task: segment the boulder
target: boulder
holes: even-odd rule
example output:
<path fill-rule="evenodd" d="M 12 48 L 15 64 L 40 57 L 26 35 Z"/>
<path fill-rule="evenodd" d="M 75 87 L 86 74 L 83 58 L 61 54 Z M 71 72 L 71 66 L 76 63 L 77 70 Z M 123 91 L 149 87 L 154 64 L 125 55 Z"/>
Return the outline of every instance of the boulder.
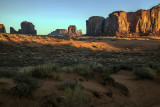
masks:
<path fill-rule="evenodd" d="M 31 22 L 29 22 L 25 21 L 21 23 L 21 29 L 19 33 L 24 34 L 35 34 L 36 36 L 37 33 L 34 26 Z"/>
<path fill-rule="evenodd" d="M 13 27 L 10 27 L 10 34 L 18 34 L 18 30 L 17 32 Z"/>
<path fill-rule="evenodd" d="M 56 30 L 52 32 L 49 34 L 47 35 L 52 36 L 57 36 L 55 35 L 62 36 L 66 36 L 67 32 L 67 30 L 65 29 L 56 29 Z"/>
<path fill-rule="evenodd" d="M 0 33 L 6 33 L 5 26 L 2 24 L 0 24 Z"/>
<path fill-rule="evenodd" d="M 87 33 L 87 35 L 96 35 L 100 34 L 104 32 L 104 26 L 105 18 L 103 17 L 97 16 L 93 16 L 89 18 L 90 19 L 86 21 Z"/>

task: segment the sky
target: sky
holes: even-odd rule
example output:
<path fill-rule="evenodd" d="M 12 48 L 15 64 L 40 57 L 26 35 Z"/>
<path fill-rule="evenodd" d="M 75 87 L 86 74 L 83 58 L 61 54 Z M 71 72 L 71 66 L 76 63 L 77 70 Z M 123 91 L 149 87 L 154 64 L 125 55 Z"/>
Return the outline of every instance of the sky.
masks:
<path fill-rule="evenodd" d="M 85 35 L 86 31 L 86 21 L 89 17 L 94 16 L 102 16 L 106 18 L 111 13 L 114 11 L 122 10 L 127 12 L 132 11 L 132 12 L 136 11 L 140 9 L 149 9 L 154 6 L 160 4 L 160 0 L 0 0 L 0 24 L 4 24 L 6 28 L 7 33 L 11 32 L 10 31 L 10 27 L 14 27 L 17 31 L 20 27 L 21 22 L 26 21 L 31 22 L 35 25 L 35 29 L 37 30 L 38 35 L 46 35 L 57 29 L 68 29 L 69 24 L 70 25 L 76 25 L 77 29 L 82 29 L 82 30 Z"/>

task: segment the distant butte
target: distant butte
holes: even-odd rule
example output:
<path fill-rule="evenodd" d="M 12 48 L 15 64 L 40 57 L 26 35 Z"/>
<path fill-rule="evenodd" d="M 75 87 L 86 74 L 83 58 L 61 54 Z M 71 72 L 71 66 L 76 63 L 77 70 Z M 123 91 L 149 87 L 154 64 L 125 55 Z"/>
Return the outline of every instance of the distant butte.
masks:
<path fill-rule="evenodd" d="M 36 35 L 37 34 L 37 30 L 36 32 L 34 25 L 30 22 L 25 21 L 21 23 L 21 30 L 20 28 L 17 32 L 13 27 L 10 27 L 10 34 L 32 34 Z"/>
<path fill-rule="evenodd" d="M 2 24 L 0 24 L 0 33 L 6 33 L 5 26 Z"/>
<path fill-rule="evenodd" d="M 55 35 L 62 36 L 66 36 L 67 32 L 67 30 L 65 29 L 56 29 L 56 30 L 52 32 L 49 34 L 47 35 L 52 36 L 57 36 Z"/>
<path fill-rule="evenodd" d="M 70 37 L 82 36 L 83 35 L 82 30 L 77 30 L 76 26 L 75 25 L 71 25 L 68 27 L 68 31 L 65 29 L 57 29 L 49 34 L 47 35 L 52 36 L 72 36 Z"/>

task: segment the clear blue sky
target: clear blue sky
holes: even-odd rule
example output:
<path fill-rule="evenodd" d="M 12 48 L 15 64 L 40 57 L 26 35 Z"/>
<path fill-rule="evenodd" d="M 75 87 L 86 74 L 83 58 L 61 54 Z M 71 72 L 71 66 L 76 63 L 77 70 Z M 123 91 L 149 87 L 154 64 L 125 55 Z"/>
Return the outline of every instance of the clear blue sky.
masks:
<path fill-rule="evenodd" d="M 89 17 L 94 16 L 102 16 L 106 18 L 108 14 L 114 11 L 120 10 L 129 11 L 135 11 L 139 9 L 148 9 L 160 3 L 160 0 L 0 0 L 0 24 L 4 24 L 6 27 L 7 33 L 11 32 L 9 31 L 10 27 L 14 27 L 16 30 L 20 29 L 20 23 L 23 21 L 28 21 L 33 23 L 39 35 L 40 34 L 45 35 L 56 29 L 67 29 L 69 25 L 76 25 L 78 29 L 82 29 L 84 34 L 85 32 L 86 34 L 86 21 Z"/>

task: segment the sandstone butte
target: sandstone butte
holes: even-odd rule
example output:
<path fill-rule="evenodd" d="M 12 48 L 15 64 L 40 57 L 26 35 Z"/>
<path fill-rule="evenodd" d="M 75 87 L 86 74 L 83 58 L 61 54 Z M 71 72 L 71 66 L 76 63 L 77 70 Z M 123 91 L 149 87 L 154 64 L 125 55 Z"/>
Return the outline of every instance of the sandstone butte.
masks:
<path fill-rule="evenodd" d="M 82 36 L 83 35 L 82 30 L 77 30 L 76 26 L 75 25 L 71 25 L 68 27 L 68 31 L 65 29 L 57 29 L 49 34 L 47 35 L 52 36 L 57 36 L 55 35 L 60 36 L 69 36 L 73 37 L 78 36 Z"/>
<path fill-rule="evenodd" d="M 20 28 L 17 32 L 13 27 L 10 27 L 10 34 L 32 34 L 36 35 L 37 34 L 37 30 L 36 32 L 34 25 L 30 22 L 25 21 L 21 23 L 21 30 Z"/>
<path fill-rule="evenodd" d="M 103 17 L 97 16 L 93 16 L 91 17 L 86 21 L 87 35 L 93 35 L 97 36 L 99 35 L 118 36 L 160 36 L 160 4 L 148 10 L 142 10 L 142 9 L 135 12 L 128 12 L 128 13 L 124 11 L 116 11 L 110 14 L 109 15 L 106 19 Z"/>
<path fill-rule="evenodd" d="M 82 30 L 77 30 L 76 26 L 75 25 L 71 25 L 68 27 L 68 31 L 67 35 L 73 37 L 78 36 L 82 36 L 83 34 L 82 35 Z"/>
<path fill-rule="evenodd" d="M 52 32 L 49 34 L 47 35 L 52 36 L 57 36 L 55 35 L 61 36 L 65 36 L 67 34 L 67 30 L 65 29 L 56 29 L 56 30 Z"/>
<path fill-rule="evenodd" d="M 2 24 L 0 24 L 0 33 L 6 33 L 5 26 Z"/>
<path fill-rule="evenodd" d="M 68 34 L 66 35 L 71 36 L 73 36 L 71 37 L 77 36 L 77 29 L 75 25 L 70 25 L 68 28 Z"/>

